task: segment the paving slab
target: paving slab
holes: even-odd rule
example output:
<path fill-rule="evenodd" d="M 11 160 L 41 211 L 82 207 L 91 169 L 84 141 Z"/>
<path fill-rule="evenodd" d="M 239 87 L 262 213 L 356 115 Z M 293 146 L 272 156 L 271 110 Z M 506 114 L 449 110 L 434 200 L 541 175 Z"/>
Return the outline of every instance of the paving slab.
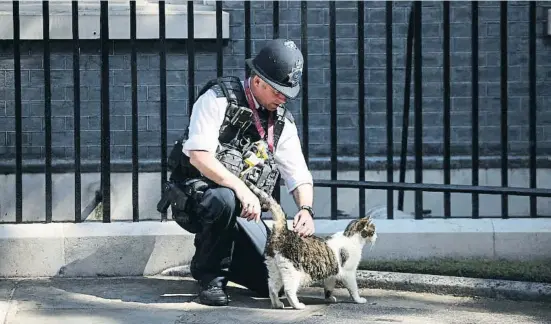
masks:
<path fill-rule="evenodd" d="M 192 279 L 184 277 L 154 276 L 131 278 L 60 278 L 17 280 L 0 280 L 0 300 L 4 313 L 0 313 L 0 324 L 29 324 L 38 322 L 44 324 L 64 323 L 101 324 L 145 323 L 149 324 L 166 323 L 184 324 L 205 323 L 325 323 L 337 322 L 341 324 L 379 323 L 498 323 L 502 324 L 535 323 L 551 323 L 551 303 L 451 296 L 425 293 L 379 289 L 361 289 L 361 295 L 367 298 L 368 303 L 359 305 L 351 301 L 346 290 L 337 288 L 338 303 L 328 305 L 323 299 L 323 289 L 318 287 L 306 288 L 299 293 L 299 298 L 308 306 L 303 310 L 290 309 L 284 297 L 282 300 L 287 307 L 282 310 L 271 309 L 269 299 L 256 297 L 251 292 L 231 283 L 229 290 L 233 300 L 229 307 L 211 307 L 197 303 L 197 286 Z"/>
<path fill-rule="evenodd" d="M 10 303 L 11 297 L 12 295 L 15 291 L 16 282 L 12 281 L 8 281 L 0 280 L 0 324 L 4 324 L 4 319 L 6 318 Z"/>

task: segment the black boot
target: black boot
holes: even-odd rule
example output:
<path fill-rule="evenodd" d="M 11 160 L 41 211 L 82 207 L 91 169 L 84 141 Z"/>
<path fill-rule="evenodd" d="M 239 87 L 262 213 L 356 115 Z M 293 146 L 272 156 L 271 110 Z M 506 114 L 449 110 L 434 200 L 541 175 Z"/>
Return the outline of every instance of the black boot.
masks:
<path fill-rule="evenodd" d="M 199 294 L 199 300 L 201 304 L 212 306 L 227 306 L 229 302 L 229 297 L 226 291 L 226 286 L 219 281 L 214 280 L 205 283 L 201 282 L 201 290 Z"/>

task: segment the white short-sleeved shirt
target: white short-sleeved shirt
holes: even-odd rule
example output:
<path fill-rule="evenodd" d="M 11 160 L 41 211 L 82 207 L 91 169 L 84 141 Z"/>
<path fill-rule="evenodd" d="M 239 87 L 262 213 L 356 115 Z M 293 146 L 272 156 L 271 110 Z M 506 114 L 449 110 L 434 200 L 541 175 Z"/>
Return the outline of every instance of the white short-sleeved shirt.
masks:
<path fill-rule="evenodd" d="M 200 150 L 215 153 L 219 143 L 218 139 L 219 131 L 225 116 L 227 101 L 225 97 L 218 97 L 212 88 L 198 98 L 193 107 L 192 113 L 190 117 L 189 136 L 187 141 L 183 144 L 183 153 L 189 156 L 189 151 L 194 150 Z M 292 191 L 298 186 L 305 183 L 313 184 L 312 175 L 308 168 L 303 155 L 297 129 L 294 123 L 287 120 L 280 137 L 274 156 L 278 169 L 287 188 L 288 192 Z M 256 108 L 259 108 L 259 103 L 255 101 Z"/>

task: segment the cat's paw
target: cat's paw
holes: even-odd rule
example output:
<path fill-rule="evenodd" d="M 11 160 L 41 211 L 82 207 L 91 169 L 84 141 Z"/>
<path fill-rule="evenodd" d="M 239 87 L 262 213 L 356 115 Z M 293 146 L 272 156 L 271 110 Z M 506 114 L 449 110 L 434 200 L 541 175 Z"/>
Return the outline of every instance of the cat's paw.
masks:
<path fill-rule="evenodd" d="M 365 304 L 367 301 L 367 299 L 362 297 L 355 299 L 355 302 L 359 304 Z"/>
<path fill-rule="evenodd" d="M 337 301 L 336 297 L 334 296 L 330 296 L 325 299 L 327 301 L 325 302 L 332 303 L 336 303 Z"/>
<path fill-rule="evenodd" d="M 306 307 L 304 303 L 298 302 L 300 303 L 295 304 L 293 307 L 298 310 L 306 309 L 304 308 Z"/>
<path fill-rule="evenodd" d="M 283 309 L 284 307 L 284 303 L 279 300 L 278 300 L 274 303 L 273 301 L 272 304 L 272 308 L 277 309 Z"/>

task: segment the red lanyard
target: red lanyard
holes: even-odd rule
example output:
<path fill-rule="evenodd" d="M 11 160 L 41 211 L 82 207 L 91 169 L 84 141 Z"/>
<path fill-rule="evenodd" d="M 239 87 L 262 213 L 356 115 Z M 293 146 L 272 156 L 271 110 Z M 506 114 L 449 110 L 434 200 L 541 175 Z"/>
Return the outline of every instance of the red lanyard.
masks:
<path fill-rule="evenodd" d="M 245 82 L 245 91 L 249 105 L 252 111 L 254 122 L 258 132 L 263 139 L 266 133 L 261 124 L 259 116 L 253 99 L 251 91 L 249 87 L 250 79 Z M 274 127 L 273 114 L 270 112 L 268 124 L 268 143 L 269 149 L 272 153 L 274 149 L 273 146 L 273 137 L 274 137 L 273 133 Z"/>

